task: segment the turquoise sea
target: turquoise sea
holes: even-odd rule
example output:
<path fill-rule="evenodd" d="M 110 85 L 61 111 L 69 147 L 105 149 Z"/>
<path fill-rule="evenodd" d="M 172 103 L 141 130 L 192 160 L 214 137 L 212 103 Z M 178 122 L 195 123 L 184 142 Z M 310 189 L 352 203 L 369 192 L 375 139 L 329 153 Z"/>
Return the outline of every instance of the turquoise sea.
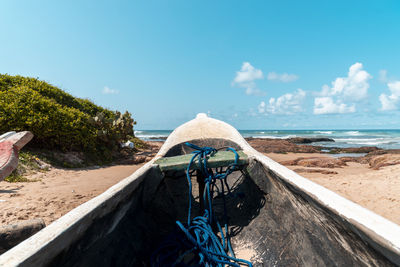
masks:
<path fill-rule="evenodd" d="M 312 143 L 316 145 L 342 147 L 375 146 L 386 149 L 400 149 L 400 130 L 239 130 L 243 137 L 268 138 L 308 137 L 326 137 L 334 139 L 336 143 L 326 142 Z M 138 137 L 145 140 L 164 140 L 173 130 L 137 130 L 134 134 Z"/>

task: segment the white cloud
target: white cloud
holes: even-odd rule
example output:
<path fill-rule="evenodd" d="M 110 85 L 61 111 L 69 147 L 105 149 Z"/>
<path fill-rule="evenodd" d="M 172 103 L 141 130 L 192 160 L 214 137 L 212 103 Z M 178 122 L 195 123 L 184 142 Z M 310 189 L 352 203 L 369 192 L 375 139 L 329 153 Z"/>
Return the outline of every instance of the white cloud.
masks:
<path fill-rule="evenodd" d="M 231 85 L 235 85 L 239 87 L 246 88 L 246 94 L 249 95 L 265 96 L 267 94 L 266 93 L 257 88 L 255 81 L 264 78 L 262 71 L 253 67 L 249 62 L 243 62 L 242 66 L 240 71 L 236 72 L 236 75 Z"/>
<path fill-rule="evenodd" d="M 239 83 L 237 84 L 251 82 L 258 79 L 263 79 L 263 74 L 261 70 L 255 68 L 248 62 L 244 62 L 242 65 L 241 70 L 237 72 L 236 71 L 236 76 L 234 79 L 234 83 Z"/>
<path fill-rule="evenodd" d="M 392 93 L 389 95 L 385 94 L 381 94 L 379 98 L 380 101 L 382 106 L 381 109 L 382 111 L 395 110 L 397 109 L 397 105 L 400 101 L 400 81 L 393 81 L 395 82 L 390 82 L 387 84 L 389 89 Z"/>
<path fill-rule="evenodd" d="M 307 93 L 301 89 L 299 89 L 293 93 L 288 93 L 276 98 L 273 97 L 268 100 L 268 105 L 263 101 L 259 104 L 258 109 L 259 113 L 282 114 L 290 115 L 303 110 L 302 105 L 304 99 Z"/>
<path fill-rule="evenodd" d="M 263 101 L 258 105 L 258 109 L 259 113 L 265 113 L 266 109 L 266 105 L 264 101 Z"/>
<path fill-rule="evenodd" d="M 103 94 L 118 94 L 119 92 L 120 91 L 116 90 L 110 88 L 106 86 L 105 86 L 102 91 Z"/>
<path fill-rule="evenodd" d="M 342 103 L 339 101 L 334 102 L 334 100 L 330 97 L 316 97 L 314 100 L 314 111 L 313 109 L 314 114 L 330 114 L 341 113 L 339 114 L 347 113 L 351 113 L 355 112 L 355 105 L 348 106 L 347 104 Z"/>
<path fill-rule="evenodd" d="M 338 77 L 332 82 L 332 86 L 323 85 L 322 90 L 314 100 L 314 114 L 323 114 L 346 113 L 356 112 L 355 103 L 367 98 L 369 86 L 369 80 L 373 77 L 363 69 L 363 65 L 360 63 L 354 63 L 349 69 L 347 77 Z"/>
<path fill-rule="evenodd" d="M 384 111 L 395 110 L 397 109 L 397 105 L 398 99 L 397 97 L 393 97 L 392 95 L 389 96 L 385 94 L 381 94 L 379 97 L 379 99 L 381 103 L 381 110 Z"/>
<path fill-rule="evenodd" d="M 284 82 L 286 83 L 295 81 L 299 78 L 298 75 L 285 73 L 279 74 L 275 72 L 270 72 L 269 74 L 268 72 L 267 78 L 268 80 Z"/>
<path fill-rule="evenodd" d="M 363 69 L 363 65 L 360 63 L 355 63 L 349 68 L 348 77 L 340 77 L 336 78 L 336 80 L 332 82 L 332 88 L 324 84 L 322 94 L 325 96 L 340 96 L 347 99 L 358 101 L 367 97 L 367 94 L 369 86 L 368 80 L 372 78 L 370 74 Z"/>

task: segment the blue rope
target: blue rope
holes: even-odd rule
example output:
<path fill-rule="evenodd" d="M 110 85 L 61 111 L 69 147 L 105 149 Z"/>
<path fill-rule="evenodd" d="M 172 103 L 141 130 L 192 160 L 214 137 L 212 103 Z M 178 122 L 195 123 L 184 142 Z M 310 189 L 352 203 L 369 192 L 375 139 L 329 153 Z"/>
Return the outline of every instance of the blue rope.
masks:
<path fill-rule="evenodd" d="M 235 149 L 231 148 L 225 150 L 232 151 L 235 155 L 235 159 L 234 163 L 229 165 L 226 170 L 214 173 L 207 165 L 207 158 L 218 151 L 210 147 L 201 147 L 188 143 L 184 143 L 195 150 L 187 168 L 186 175 L 189 188 L 189 199 L 187 225 L 183 225 L 180 221 L 176 221 L 178 231 L 173 233 L 162 246 L 153 253 L 151 261 L 151 266 L 196 266 L 219 267 L 229 266 L 238 267 L 245 265 L 252 267 L 252 263 L 246 260 L 236 258 L 231 245 L 228 227 L 228 221 L 227 210 L 225 200 L 225 186 L 229 194 L 230 190 L 226 180 L 227 176 L 237 169 L 237 164 L 239 157 Z M 192 198 L 192 186 L 190 174 L 190 169 L 196 159 L 200 165 L 200 169 L 205 178 L 205 188 L 203 196 L 204 203 L 207 203 L 203 216 L 197 216 L 191 220 Z M 222 196 L 224 209 L 224 231 L 213 213 L 212 204 L 215 188 L 217 195 Z M 215 225 L 221 237 L 220 239 L 213 231 L 212 225 Z M 217 181 L 220 181 L 221 189 L 216 185 Z"/>

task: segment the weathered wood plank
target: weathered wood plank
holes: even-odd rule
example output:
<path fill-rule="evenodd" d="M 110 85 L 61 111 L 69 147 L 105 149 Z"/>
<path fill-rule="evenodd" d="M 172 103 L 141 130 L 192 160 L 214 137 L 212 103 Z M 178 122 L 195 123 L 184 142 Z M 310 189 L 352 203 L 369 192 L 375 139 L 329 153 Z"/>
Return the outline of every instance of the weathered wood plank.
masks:
<path fill-rule="evenodd" d="M 194 154 L 187 154 L 183 155 L 171 157 L 164 157 L 159 159 L 155 161 L 155 164 L 158 164 L 161 171 L 178 170 L 186 170 L 188 165 L 190 161 Z M 209 157 L 207 161 L 210 168 L 222 167 L 227 166 L 235 162 L 235 154 L 230 151 L 219 151 L 213 155 Z M 248 164 L 248 156 L 242 151 L 238 151 L 239 158 L 238 161 L 238 165 L 244 165 Z M 190 169 L 198 169 L 200 166 L 197 158 L 192 165 Z"/>

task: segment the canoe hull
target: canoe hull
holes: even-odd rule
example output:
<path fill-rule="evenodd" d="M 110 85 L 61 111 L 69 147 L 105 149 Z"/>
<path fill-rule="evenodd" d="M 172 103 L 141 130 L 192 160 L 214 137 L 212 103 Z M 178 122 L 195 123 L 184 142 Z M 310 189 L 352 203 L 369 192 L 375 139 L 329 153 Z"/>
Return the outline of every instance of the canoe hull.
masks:
<path fill-rule="evenodd" d="M 0 136 L 0 181 L 4 180 L 8 176 L 17 168 L 18 164 L 18 153 L 20 149 L 24 146 L 33 138 L 33 134 L 27 130 L 22 132 L 9 132 L 4 134 Z"/>
<path fill-rule="evenodd" d="M 201 127 L 192 121 L 190 125 L 191 134 L 181 126 L 177 133 L 167 140 L 157 157 L 178 155 L 191 152 L 182 144 L 187 141 L 202 146 L 222 147 L 228 145 L 245 151 L 249 158 L 249 164 L 244 168 L 243 173 L 236 172 L 229 178 L 237 195 L 243 196 L 230 199 L 229 212 L 233 246 L 239 257 L 245 257 L 254 262 L 256 266 L 329 265 L 350 266 L 391 266 L 400 264 L 399 242 L 396 238 L 400 232 L 400 227 L 369 211 L 302 177 L 255 151 L 241 137 L 236 139 L 236 133 L 228 134 L 222 133 L 223 137 L 216 134 L 204 138 L 206 126 Z M 186 214 L 188 197 L 186 179 L 183 172 L 161 172 L 156 164 L 154 159 L 129 177 L 114 186 L 101 195 L 83 204 L 0 257 L 0 265 L 41 266 L 104 266 L 121 265 L 144 266 L 148 265 L 151 254 L 163 239 L 174 227 L 176 219 L 184 221 Z M 204 118 L 203 122 L 209 125 L 213 123 L 219 125 L 218 121 Z M 180 130 L 189 133 L 183 138 L 178 138 Z M 193 127 L 202 129 L 200 133 L 193 133 Z M 193 199 L 195 212 L 198 199 Z M 226 123 L 220 126 L 226 130 Z"/>

